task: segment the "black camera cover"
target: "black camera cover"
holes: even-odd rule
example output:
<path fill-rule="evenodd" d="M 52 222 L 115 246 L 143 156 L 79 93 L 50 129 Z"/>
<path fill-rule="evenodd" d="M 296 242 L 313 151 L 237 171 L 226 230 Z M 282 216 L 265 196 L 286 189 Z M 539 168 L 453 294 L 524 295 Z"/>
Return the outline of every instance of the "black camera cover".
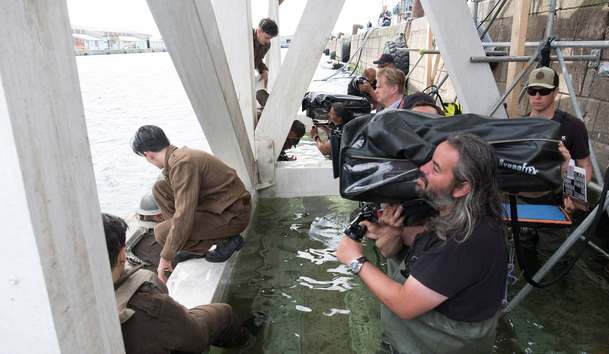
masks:
<path fill-rule="evenodd" d="M 318 92 L 307 92 L 304 97 L 302 103 L 302 110 L 306 111 L 306 115 L 310 118 L 315 119 L 328 119 L 328 114 L 333 103 L 340 102 L 344 104 L 346 109 L 352 112 L 354 116 L 364 115 L 370 113 L 371 109 L 369 101 L 362 97 L 341 94 Z"/>
<path fill-rule="evenodd" d="M 501 190 L 509 192 L 534 192 L 555 190 L 562 184 L 560 167 L 562 156 L 558 149 L 560 124 L 541 118 L 505 119 L 492 119 L 480 115 L 468 114 L 444 118 L 434 118 L 428 115 L 400 109 L 387 109 L 375 114 L 369 114 L 353 120 L 344 126 L 339 155 L 333 157 L 333 162 L 339 171 L 341 196 L 352 200 L 382 202 L 396 202 L 416 199 L 415 187 L 419 172 L 418 167 L 430 160 L 437 145 L 455 133 L 469 133 L 480 137 L 495 148 L 498 168 L 498 183 Z"/>

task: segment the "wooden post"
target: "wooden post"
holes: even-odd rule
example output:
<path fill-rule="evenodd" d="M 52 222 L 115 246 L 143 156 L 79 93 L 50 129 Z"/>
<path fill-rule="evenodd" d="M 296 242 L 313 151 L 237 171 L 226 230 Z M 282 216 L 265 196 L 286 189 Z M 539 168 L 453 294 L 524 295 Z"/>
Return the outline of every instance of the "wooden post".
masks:
<path fill-rule="evenodd" d="M 441 53 L 459 100 L 463 107 L 464 113 L 487 114 L 500 98 L 499 92 L 490 68 L 488 64 L 475 64 L 470 62 L 470 56 L 484 56 L 485 54 L 470 13 L 466 1 L 442 0 L 421 0 L 426 17 L 432 29 L 437 46 Z M 495 117 L 502 118 L 507 117 L 505 110 L 501 107 L 495 112 Z"/>
<path fill-rule="evenodd" d="M 256 107 L 254 93 L 253 42 L 251 11 L 251 0 L 236 1 L 214 0 L 213 4 L 223 44 L 235 87 L 250 144 L 253 151 L 255 146 L 254 139 L 254 135 L 256 115 Z M 244 20 L 235 21 L 236 18 Z"/>
<path fill-rule="evenodd" d="M 425 63 L 425 76 L 426 88 L 433 84 L 433 61 L 434 55 L 426 54 Z M 431 50 L 433 49 L 433 34 L 431 30 L 431 26 L 428 22 L 426 33 L 426 49 Z"/>
<path fill-rule="evenodd" d="M 123 345 L 111 278 L 83 109 L 66 2 L 57 0 L 7 0 L 0 3 L 0 140 L 0 201 L 0 220 L 3 226 L 4 244 L 0 264 L 3 279 L 0 283 L 0 311 L 2 315 L 0 353 L 124 353 Z"/>
<path fill-rule="evenodd" d="M 256 142 L 272 139 L 274 148 L 273 161 L 278 157 L 295 116 L 299 112 L 302 99 L 308 87 L 319 62 L 323 50 L 344 3 L 344 0 L 309 0 L 306 5 L 301 19 L 297 27 L 294 38 L 287 53 L 278 77 L 256 130 Z M 317 14 L 311 17 L 310 14 Z"/>
<path fill-rule="evenodd" d="M 222 41 L 211 2 L 203 0 L 148 0 L 148 5 L 160 31 L 206 137 L 214 154 L 236 170 L 248 189 L 252 191 L 255 181 L 255 168 L 253 151 L 250 144 L 246 144 L 248 137 Z M 247 21 L 242 18 L 234 20 L 240 22 Z"/>
<path fill-rule="evenodd" d="M 269 69 L 269 76 L 268 87 L 269 92 L 272 91 L 273 86 L 277 79 L 281 66 L 281 42 L 279 35 L 271 40 L 271 47 L 268 52 L 266 58 L 267 65 Z M 268 0 L 269 12 L 269 17 L 276 22 L 278 26 L 280 26 L 279 11 L 279 5 L 280 5 L 278 0 Z"/>
<path fill-rule="evenodd" d="M 530 5 L 530 0 L 522 0 L 514 2 L 513 22 L 512 25 L 511 39 L 510 56 L 520 56 L 525 54 L 525 47 L 528 25 L 528 20 Z M 508 107 L 508 113 L 510 117 L 517 117 L 521 116 L 518 101 L 519 94 L 523 87 L 522 83 L 518 83 L 506 100 Z M 506 82 L 506 87 L 510 86 L 518 72 L 520 72 L 524 67 L 525 63 L 511 62 L 508 65 L 507 77 Z"/>

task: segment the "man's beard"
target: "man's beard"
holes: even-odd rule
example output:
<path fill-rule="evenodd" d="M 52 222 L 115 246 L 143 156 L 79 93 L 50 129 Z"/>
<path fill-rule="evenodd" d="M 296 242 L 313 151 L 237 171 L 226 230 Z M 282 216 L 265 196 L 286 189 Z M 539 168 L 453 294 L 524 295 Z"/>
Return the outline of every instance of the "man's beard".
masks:
<path fill-rule="evenodd" d="M 423 182 L 424 186 L 420 187 L 417 183 L 416 190 L 418 196 L 428 201 L 431 206 L 436 210 L 440 211 L 453 206 L 455 200 L 452 196 L 453 187 L 451 186 L 444 189 L 438 189 L 429 187 L 428 182 L 425 176 L 421 175 L 420 177 Z"/>

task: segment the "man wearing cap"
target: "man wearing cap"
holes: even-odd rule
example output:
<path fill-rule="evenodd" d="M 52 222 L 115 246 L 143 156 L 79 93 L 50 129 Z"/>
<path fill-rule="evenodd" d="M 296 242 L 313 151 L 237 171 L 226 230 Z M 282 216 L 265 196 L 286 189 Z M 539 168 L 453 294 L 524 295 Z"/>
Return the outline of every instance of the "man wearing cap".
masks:
<path fill-rule="evenodd" d="M 377 108 L 377 112 L 385 108 L 403 108 L 405 100 L 404 91 L 405 75 L 401 70 L 394 68 L 387 67 L 380 70 L 377 75 L 377 87 L 375 91 L 377 100 L 380 107 Z"/>
<path fill-rule="evenodd" d="M 556 98 L 558 94 L 559 78 L 557 72 L 549 67 L 540 67 L 530 73 L 526 88 L 531 108 L 530 117 L 550 119 L 560 124 L 561 141 L 559 149 L 564 158 L 563 169 L 567 166 L 570 159 L 574 160 L 576 165 L 585 169 L 587 183 L 592 177 L 592 171 L 589 148 L 588 133 L 584 123 L 579 119 L 568 113 L 557 109 Z M 537 228 L 531 232 L 523 232 L 521 236 L 521 243 L 525 249 L 531 253 L 535 253 L 536 246 L 543 251 L 553 252 L 563 243 L 567 229 Z M 561 192 L 557 192 L 531 198 L 523 197 L 524 202 L 537 203 L 554 203 L 559 202 L 563 196 Z M 579 208 L 569 196 L 562 199 L 565 209 L 572 210 Z"/>
<path fill-rule="evenodd" d="M 184 147 L 178 148 L 172 145 L 161 128 L 151 125 L 145 125 L 138 129 L 132 143 L 132 150 L 163 171 L 163 178 L 158 180 L 153 187 L 153 195 L 162 212 L 164 221 L 155 226 L 155 238 L 163 246 L 157 271 L 160 279 L 165 282 L 167 278 L 165 272 L 172 272 L 175 259 L 203 258 L 211 262 L 223 262 L 243 246 L 244 241 L 240 234 L 246 229 L 250 219 L 250 195 L 234 170 L 212 155 L 205 152 Z M 216 249 L 209 250 L 215 243 Z"/>
<path fill-rule="evenodd" d="M 387 68 L 395 68 L 395 61 L 393 55 L 385 53 L 384 53 L 376 60 L 372 63 L 376 64 L 378 69 Z"/>

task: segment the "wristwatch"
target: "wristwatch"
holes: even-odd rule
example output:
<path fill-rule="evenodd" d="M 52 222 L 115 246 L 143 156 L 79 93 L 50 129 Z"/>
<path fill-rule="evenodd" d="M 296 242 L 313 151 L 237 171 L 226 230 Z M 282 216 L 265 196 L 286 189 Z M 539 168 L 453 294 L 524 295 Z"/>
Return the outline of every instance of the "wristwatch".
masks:
<path fill-rule="evenodd" d="M 354 274 L 358 274 L 361 270 L 363 266 L 364 263 L 370 261 L 364 256 L 362 256 L 350 262 L 349 266 L 349 270 Z"/>

